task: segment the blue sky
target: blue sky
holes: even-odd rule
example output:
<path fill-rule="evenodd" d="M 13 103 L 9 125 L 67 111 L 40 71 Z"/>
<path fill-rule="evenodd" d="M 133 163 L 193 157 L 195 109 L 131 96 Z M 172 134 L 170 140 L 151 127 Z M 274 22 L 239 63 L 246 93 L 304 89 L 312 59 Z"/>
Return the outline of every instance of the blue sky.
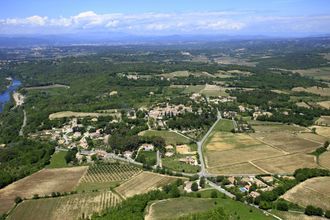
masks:
<path fill-rule="evenodd" d="M 105 0 L 1 0 L 0 5 L 0 34 L 54 34 L 77 33 L 123 33 L 139 35 L 199 34 L 264 35 L 301 35 L 324 34 L 330 33 L 330 0 L 324 0 L 205 0 Z"/>

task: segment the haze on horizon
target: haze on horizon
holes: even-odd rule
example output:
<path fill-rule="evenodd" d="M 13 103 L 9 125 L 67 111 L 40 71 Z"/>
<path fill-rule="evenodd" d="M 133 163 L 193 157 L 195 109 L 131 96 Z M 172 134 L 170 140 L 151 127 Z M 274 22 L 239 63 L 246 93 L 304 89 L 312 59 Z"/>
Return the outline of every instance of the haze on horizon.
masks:
<path fill-rule="evenodd" d="M 132 0 L 114 1 L 99 0 L 86 2 L 82 0 L 37 0 L 33 1 L 21 0 L 13 0 L 0 2 L 0 35 L 4 36 L 21 35 L 32 35 L 89 34 L 117 34 L 158 36 L 173 35 L 228 35 L 243 36 L 247 35 L 282 36 L 305 36 L 326 35 L 330 33 L 330 1 L 324 0 L 273 0 L 267 1 L 255 0 L 247 1 L 211 0 L 207 1 L 197 0 L 193 1 L 183 0 L 176 1 L 172 0 L 160 1 L 145 0 L 137 1 Z"/>

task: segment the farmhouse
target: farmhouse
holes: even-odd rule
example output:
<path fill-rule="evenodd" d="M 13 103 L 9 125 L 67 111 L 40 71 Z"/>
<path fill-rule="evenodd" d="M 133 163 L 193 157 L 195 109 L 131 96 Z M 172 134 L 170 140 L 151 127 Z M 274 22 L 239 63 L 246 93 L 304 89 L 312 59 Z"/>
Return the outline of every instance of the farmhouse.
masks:
<path fill-rule="evenodd" d="M 141 145 L 141 149 L 143 149 L 145 151 L 153 151 L 154 149 L 154 145 L 150 144 L 143 144 Z"/>
<path fill-rule="evenodd" d="M 128 159 L 132 158 L 133 152 L 131 151 L 124 151 L 123 156 Z"/>
<path fill-rule="evenodd" d="M 198 165 L 197 160 L 195 156 L 187 156 L 184 158 L 180 158 L 179 161 L 187 164 L 194 165 Z"/>

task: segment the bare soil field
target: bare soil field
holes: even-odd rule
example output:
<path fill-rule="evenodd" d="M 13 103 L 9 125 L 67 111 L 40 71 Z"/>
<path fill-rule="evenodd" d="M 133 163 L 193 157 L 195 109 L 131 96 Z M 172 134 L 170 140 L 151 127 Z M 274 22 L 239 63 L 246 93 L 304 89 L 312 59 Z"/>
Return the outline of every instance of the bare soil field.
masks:
<path fill-rule="evenodd" d="M 319 68 L 314 68 L 302 70 L 293 70 L 304 76 L 308 76 L 313 77 L 318 79 L 329 80 L 330 78 L 329 71 L 330 73 L 330 68 L 328 67 L 323 67 Z M 327 56 L 329 56 L 328 54 Z"/>
<path fill-rule="evenodd" d="M 306 92 L 316 94 L 323 96 L 330 96 L 330 88 L 324 88 L 315 86 L 313 87 L 304 88 L 302 87 L 296 87 L 292 89 L 292 91 L 299 92 Z"/>
<path fill-rule="evenodd" d="M 142 194 L 147 192 L 158 188 L 168 184 L 175 181 L 177 177 L 168 176 L 144 171 L 125 182 L 115 189 L 116 193 L 117 192 L 125 198 L 127 198 L 138 194 Z"/>
<path fill-rule="evenodd" d="M 321 116 L 320 118 L 315 121 L 316 126 L 317 125 L 326 126 L 330 126 L 330 116 Z"/>
<path fill-rule="evenodd" d="M 319 207 L 325 210 L 329 210 L 330 208 L 330 177 L 319 177 L 315 178 L 309 179 L 301 183 L 285 193 L 282 197 L 286 200 L 297 204 L 305 207 L 308 205 L 312 205 L 318 207 Z"/>
<path fill-rule="evenodd" d="M 325 168 L 330 169 L 330 151 L 328 151 L 320 155 L 319 160 L 320 167 L 321 166 Z"/>
<path fill-rule="evenodd" d="M 330 101 L 323 101 L 321 102 L 317 102 L 318 105 L 324 108 L 329 109 L 330 109 Z"/>
<path fill-rule="evenodd" d="M 101 113 L 83 112 L 78 112 L 66 111 L 62 111 L 64 112 L 60 112 L 54 113 L 49 115 L 49 119 L 51 120 L 69 117 L 95 117 L 106 116 L 115 115 L 112 113 Z"/>
<path fill-rule="evenodd" d="M 305 102 L 298 102 L 295 104 L 299 107 L 308 108 L 309 110 L 310 106 Z"/>
<path fill-rule="evenodd" d="M 222 87 L 215 85 L 211 85 L 207 84 L 204 89 L 201 90 L 200 93 L 205 95 L 208 96 L 229 96 L 229 94 L 225 92 L 226 89 Z"/>
<path fill-rule="evenodd" d="M 296 135 L 300 138 L 302 138 L 316 142 L 320 144 L 323 144 L 328 138 L 326 137 L 329 137 L 330 139 L 330 128 L 326 127 L 320 127 L 320 129 L 316 129 L 316 133 L 318 134 L 310 133 L 299 133 Z M 321 129 L 321 128 L 325 128 L 326 129 Z"/>
<path fill-rule="evenodd" d="M 253 163 L 264 170 L 268 171 L 269 173 L 288 174 L 292 174 L 296 169 L 305 167 L 308 168 L 314 168 L 318 167 L 318 166 L 315 161 L 314 156 L 303 153 L 299 153 L 295 154 L 284 155 L 276 157 L 262 159 L 258 160 L 254 160 Z"/>
<path fill-rule="evenodd" d="M 50 194 L 53 192 L 68 192 L 73 191 L 80 179 L 85 173 L 88 167 L 74 167 L 72 168 L 46 169 L 44 169 L 20 180 L 15 182 L 0 190 L 0 213 L 7 212 L 14 204 L 14 199 L 18 196 L 25 198 L 31 198 L 35 193 L 41 196 Z"/>
<path fill-rule="evenodd" d="M 255 121 L 251 121 L 251 122 L 253 125 L 253 130 L 254 128 L 256 132 L 277 132 L 281 131 L 294 132 L 304 131 L 308 131 L 309 130 L 305 128 L 300 126 L 294 125 L 276 124 L 269 124 L 255 123 Z"/>
<path fill-rule="evenodd" d="M 176 151 L 177 153 L 185 155 L 196 154 L 196 151 L 192 151 L 190 146 L 189 146 L 185 144 L 184 145 L 180 145 L 176 146 Z"/>
<path fill-rule="evenodd" d="M 315 216 L 310 216 L 303 214 L 299 213 L 295 213 L 283 211 L 276 211 L 276 213 L 275 214 L 283 219 L 288 220 L 326 220 L 326 218 Z"/>
<path fill-rule="evenodd" d="M 43 199 L 25 201 L 15 208 L 13 212 L 8 219 L 13 220 L 22 220 L 20 219 L 29 220 L 53 220 L 74 219 L 78 219 L 90 217 L 94 212 L 99 212 L 117 204 L 122 200 L 118 196 L 108 190 L 107 192 L 86 193 L 67 196 L 63 197 Z"/>
<path fill-rule="evenodd" d="M 252 136 L 265 143 L 271 146 L 275 147 L 284 151 L 288 153 L 303 152 L 309 152 L 314 150 L 321 144 L 316 142 L 300 138 L 296 135 L 285 132 L 270 132 L 268 133 L 258 133 L 252 134 Z"/>
<path fill-rule="evenodd" d="M 255 174 L 263 174 L 267 173 L 263 171 L 252 165 L 251 163 L 247 162 L 242 162 L 244 163 L 225 165 L 227 166 L 212 167 L 208 169 L 209 172 L 213 174 L 229 175 L 234 174 L 240 174 L 244 175 Z"/>

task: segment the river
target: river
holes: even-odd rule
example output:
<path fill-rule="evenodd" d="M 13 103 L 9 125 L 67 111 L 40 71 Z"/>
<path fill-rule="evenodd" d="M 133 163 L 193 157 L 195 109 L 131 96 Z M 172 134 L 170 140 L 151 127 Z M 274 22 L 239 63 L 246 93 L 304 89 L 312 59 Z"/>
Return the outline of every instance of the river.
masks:
<path fill-rule="evenodd" d="M 8 101 L 10 101 L 11 96 L 10 98 L 12 92 L 16 91 L 21 84 L 21 81 L 14 79 L 11 84 L 7 89 L 7 90 L 0 94 L 0 113 L 2 112 L 5 105 Z"/>

